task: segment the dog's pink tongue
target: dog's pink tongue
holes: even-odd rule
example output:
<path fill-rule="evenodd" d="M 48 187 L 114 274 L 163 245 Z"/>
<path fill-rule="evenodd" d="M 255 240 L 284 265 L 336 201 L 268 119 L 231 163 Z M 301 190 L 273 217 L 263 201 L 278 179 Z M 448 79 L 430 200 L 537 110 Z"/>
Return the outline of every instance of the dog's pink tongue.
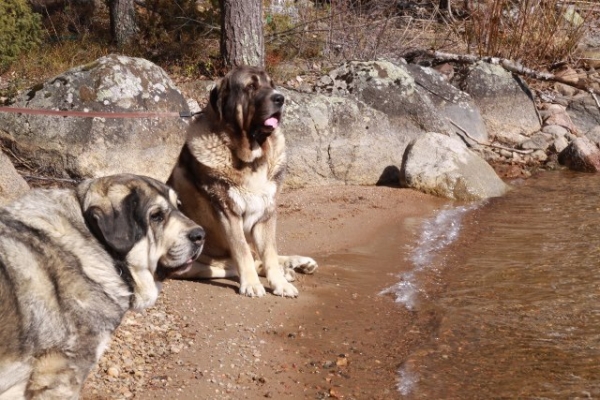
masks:
<path fill-rule="evenodd" d="M 273 128 L 277 128 L 279 121 L 274 117 L 270 117 L 272 118 L 268 118 L 264 123 L 265 126 L 268 126 Z"/>

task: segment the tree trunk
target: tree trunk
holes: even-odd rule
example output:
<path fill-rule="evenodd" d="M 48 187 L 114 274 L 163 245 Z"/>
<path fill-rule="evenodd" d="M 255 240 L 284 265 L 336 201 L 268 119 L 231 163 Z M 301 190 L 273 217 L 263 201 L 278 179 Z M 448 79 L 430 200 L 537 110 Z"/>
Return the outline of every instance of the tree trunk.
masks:
<path fill-rule="evenodd" d="M 230 67 L 234 66 L 245 65 L 264 67 L 264 42 L 262 18 L 262 0 L 220 0 L 221 10 L 221 55 L 226 66 Z"/>
<path fill-rule="evenodd" d="M 452 14 L 450 0 L 440 0 L 439 3 L 439 10 L 442 12 L 447 12 L 449 16 L 450 15 Z"/>
<path fill-rule="evenodd" d="M 108 0 L 109 5 L 111 29 L 111 33 L 114 41 L 120 46 L 128 44 L 134 37 L 137 31 L 137 25 L 135 15 L 134 0 Z"/>

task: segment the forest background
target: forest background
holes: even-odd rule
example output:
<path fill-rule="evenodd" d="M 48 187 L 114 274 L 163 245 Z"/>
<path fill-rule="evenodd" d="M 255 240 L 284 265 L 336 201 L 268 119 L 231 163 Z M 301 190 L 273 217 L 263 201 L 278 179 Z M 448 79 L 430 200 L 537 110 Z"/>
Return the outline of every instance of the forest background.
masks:
<path fill-rule="evenodd" d="M 298 0 L 1 0 L 0 5 L 0 104 L 9 102 L 18 91 L 77 66 L 111 53 L 145 58 L 162 67 L 175 81 L 213 78 L 223 75 L 232 65 L 245 64 L 263 65 L 281 83 L 293 87 L 304 81 L 314 79 L 344 61 L 384 59 L 395 61 L 419 51 L 441 52 L 478 58 L 499 57 L 513 61 L 523 67 L 552 74 L 568 65 L 577 68 L 600 68 L 600 50 L 583 48 L 580 41 L 591 30 L 596 29 L 600 5 L 594 1 L 572 0 Z M 433 66 L 448 60 L 427 60 Z"/>

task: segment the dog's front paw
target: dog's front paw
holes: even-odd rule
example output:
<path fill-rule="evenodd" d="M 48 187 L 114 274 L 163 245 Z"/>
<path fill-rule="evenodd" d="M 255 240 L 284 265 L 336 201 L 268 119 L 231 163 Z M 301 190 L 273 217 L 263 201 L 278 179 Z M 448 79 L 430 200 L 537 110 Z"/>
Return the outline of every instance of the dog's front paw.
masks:
<path fill-rule="evenodd" d="M 251 297 L 260 297 L 265 296 L 266 292 L 263 286 L 260 282 L 252 284 L 253 283 L 242 283 L 240 286 L 239 293 L 246 296 Z"/>
<path fill-rule="evenodd" d="M 290 283 L 283 279 L 282 281 L 272 285 L 273 290 L 273 294 L 284 297 L 297 297 L 299 293 L 296 287 Z"/>
<path fill-rule="evenodd" d="M 317 262 L 313 259 L 309 257 L 299 256 L 288 256 L 284 263 L 284 267 L 287 269 L 300 272 L 306 274 L 313 274 L 318 267 Z"/>

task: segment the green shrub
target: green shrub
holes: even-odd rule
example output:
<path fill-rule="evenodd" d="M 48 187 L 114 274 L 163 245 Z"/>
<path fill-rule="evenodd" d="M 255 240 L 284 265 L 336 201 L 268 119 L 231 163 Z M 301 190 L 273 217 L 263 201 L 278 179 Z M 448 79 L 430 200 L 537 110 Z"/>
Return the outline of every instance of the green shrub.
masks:
<path fill-rule="evenodd" d="M 0 71 L 7 67 L 13 61 L 23 52 L 36 47 L 40 44 L 42 36 L 40 26 L 41 19 L 39 14 L 34 14 L 26 0 L 2 0 L 0 3 Z"/>

